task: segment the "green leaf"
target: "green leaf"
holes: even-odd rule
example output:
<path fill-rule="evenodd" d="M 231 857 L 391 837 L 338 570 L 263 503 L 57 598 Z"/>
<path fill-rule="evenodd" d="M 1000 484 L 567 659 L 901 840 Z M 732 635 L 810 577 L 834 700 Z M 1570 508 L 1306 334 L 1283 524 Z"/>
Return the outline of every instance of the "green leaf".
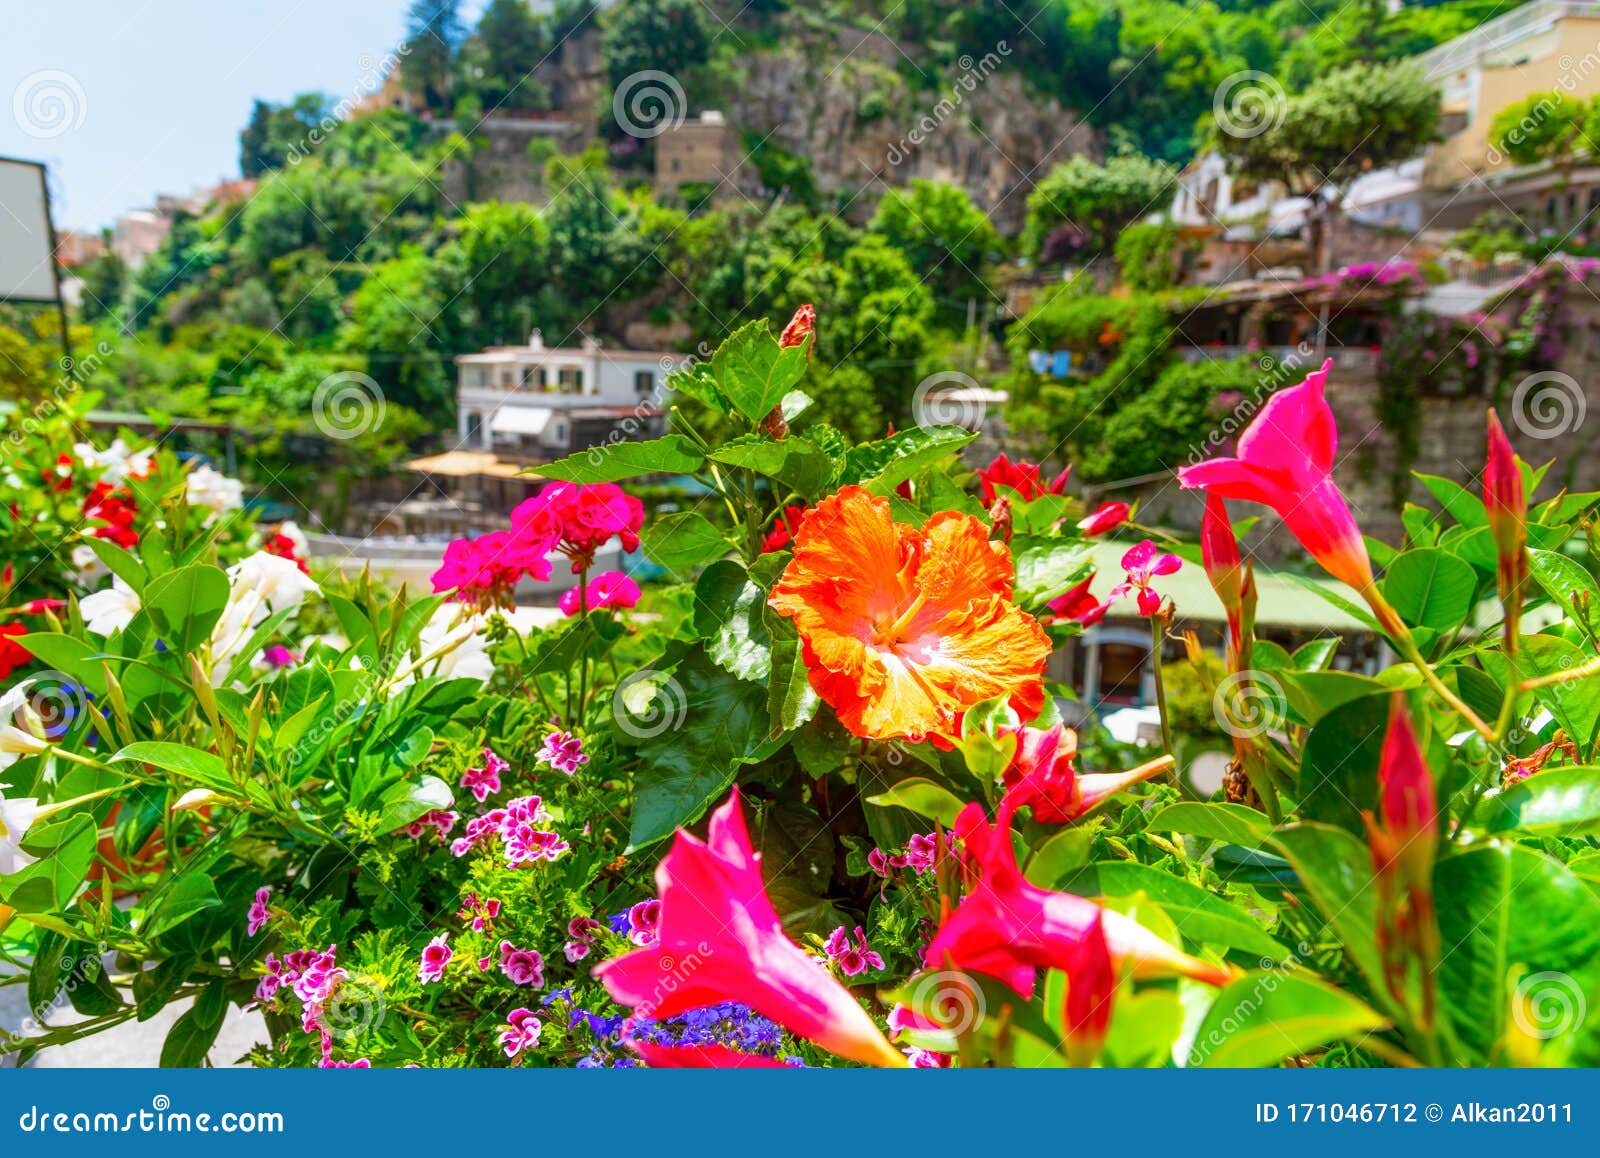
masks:
<path fill-rule="evenodd" d="M 1026 864 L 1024 876 L 1032 883 L 1048 890 L 1059 891 L 1063 884 L 1088 863 L 1095 834 L 1094 826 L 1065 826 L 1040 843 Z"/>
<path fill-rule="evenodd" d="M 976 435 L 961 428 L 950 426 L 913 427 L 885 439 L 859 445 L 848 452 L 839 484 L 870 484 L 869 488 L 874 494 L 886 495 L 923 468 L 960 449 L 974 440 Z"/>
<path fill-rule="evenodd" d="M 1276 962 L 1287 958 L 1290 952 L 1266 932 L 1257 920 L 1235 905 L 1194 884 L 1156 868 L 1135 862 L 1106 861 L 1091 865 L 1065 885 L 1066 890 L 1085 896 L 1126 897 L 1142 893 L 1167 913 L 1183 936 L 1196 942 L 1236 949 Z"/>
<path fill-rule="evenodd" d="M 765 318 L 743 325 L 721 344 L 711 359 L 711 371 L 718 389 L 751 422 L 761 422 L 804 377 L 808 362 L 805 346 L 781 348 L 770 333 Z"/>
<path fill-rule="evenodd" d="M 1417 473 L 1417 477 L 1452 518 L 1465 527 L 1481 527 L 1486 525 L 1487 518 L 1482 499 L 1451 480 L 1439 476 Z"/>
<path fill-rule="evenodd" d="M 806 498 L 813 498 L 828 490 L 841 464 L 805 437 L 793 436 L 775 440 L 765 435 L 747 435 L 729 441 L 709 456 L 712 461 L 734 467 L 749 469 L 775 480 Z"/>
<path fill-rule="evenodd" d="M 1317 671 L 1305 672 L 1283 671 L 1278 674 L 1287 704 L 1299 719 L 1314 726 L 1332 710 L 1353 700 L 1390 691 L 1390 687 L 1369 677 L 1346 671 Z"/>
<path fill-rule="evenodd" d="M 1343 596 L 1329 586 L 1327 582 L 1289 572 L 1281 574 L 1303 587 L 1336 608 L 1360 622 L 1370 630 L 1381 634 L 1381 629 L 1376 620 L 1366 608 Z"/>
<path fill-rule="evenodd" d="M 1586 621 L 1591 630 L 1600 631 L 1600 587 L 1592 576 L 1579 563 L 1556 551 L 1544 550 L 1528 550 L 1530 573 L 1554 602 L 1573 618 L 1579 618 L 1580 614 L 1575 608 L 1575 603 L 1585 603 L 1587 610 Z"/>
<path fill-rule="evenodd" d="M 669 673 L 646 670 L 624 679 L 612 701 L 619 743 L 636 743 L 639 760 L 629 848 L 638 849 L 670 835 L 675 828 L 693 821 L 723 795 L 740 766 L 769 757 L 783 742 L 771 740 L 771 725 L 766 713 L 767 689 L 759 684 L 735 678 L 713 664 L 703 651 L 696 651 Z"/>
<path fill-rule="evenodd" d="M 1545 685 L 1534 690 L 1534 698 L 1553 715 L 1567 735 L 1582 747 L 1587 747 L 1593 739 L 1600 719 L 1600 678 L 1589 678 Z M 1589 659 L 1585 651 L 1567 640 L 1553 635 L 1538 634 L 1521 637 L 1522 677 L 1554 675 L 1573 670 Z"/>
<path fill-rule="evenodd" d="M 1472 609 L 1477 586 L 1477 575 L 1472 566 L 1442 549 L 1429 547 L 1404 552 L 1393 560 L 1382 581 L 1384 595 L 1408 625 L 1448 630 L 1463 622 Z"/>
<path fill-rule="evenodd" d="M 651 474 L 690 474 L 700 469 L 705 459 L 689 440 L 680 435 L 668 435 L 658 439 L 643 441 L 623 441 L 594 447 L 549 464 L 540 465 L 536 471 L 538 477 L 588 484 L 623 480 Z"/>
<path fill-rule="evenodd" d="M 952 826 L 965 803 L 947 789 L 926 778 L 912 777 L 900 781 L 883 793 L 866 797 L 866 802 L 883 807 L 902 807 L 926 818 L 940 822 L 947 828 Z"/>
<path fill-rule="evenodd" d="M 772 641 L 765 623 L 766 593 L 749 579 L 743 566 L 730 559 L 709 565 L 696 584 L 694 618 L 696 630 L 705 641 L 707 654 L 721 667 L 741 679 L 767 681 L 772 671 Z"/>
<path fill-rule="evenodd" d="M 1294 868 L 1301 885 L 1338 935 L 1350 960 L 1361 970 L 1376 992 L 1385 992 L 1385 979 L 1376 943 L 1375 910 L 1377 891 L 1367 844 L 1346 830 L 1321 824 L 1301 823 L 1276 830 L 1272 840 Z"/>
<path fill-rule="evenodd" d="M 811 686 L 798 635 L 791 620 L 776 613 L 769 607 L 764 607 L 763 615 L 768 633 L 772 639 L 772 672 L 768 687 L 767 709 L 772 725 L 772 738 L 799 727 L 814 718 L 821 702 Z"/>
<path fill-rule="evenodd" d="M 1357 998 L 1322 982 L 1293 974 L 1267 973 L 1243 977 L 1223 989 L 1216 997 L 1190 1048 L 1190 1067 L 1267 1067 L 1338 1041 L 1369 1034 L 1387 1025 L 1383 1017 Z"/>
<path fill-rule="evenodd" d="M 175 927 L 204 909 L 220 906 L 221 902 L 214 883 L 208 874 L 195 871 L 186 873 L 176 878 L 162 890 L 152 909 L 138 927 L 141 935 L 154 938 Z"/>
<path fill-rule="evenodd" d="M 222 1023 L 220 1018 L 208 1024 L 196 1007 L 192 1007 L 174 1023 L 164 1042 L 160 1057 L 160 1067 L 165 1068 L 190 1068 L 202 1066 L 219 1033 Z"/>
<path fill-rule="evenodd" d="M 127 550 L 108 540 L 95 537 L 87 540 L 88 544 L 97 556 L 115 576 L 121 579 L 137 594 L 142 595 L 148 578 L 145 566 Z"/>
<path fill-rule="evenodd" d="M 1158 832 L 1175 832 L 1217 840 L 1253 849 L 1261 847 L 1271 836 L 1272 827 L 1263 813 L 1243 805 L 1224 803 L 1179 802 L 1166 807 L 1151 817 L 1148 828 Z"/>
<path fill-rule="evenodd" d="M 1036 608 L 1061 595 L 1088 575 L 1093 565 L 1093 546 L 1080 541 L 1037 537 L 1015 536 L 1010 544 L 1015 565 L 1015 599 L 1018 604 L 1026 608 Z"/>
<path fill-rule="evenodd" d="M 1336 825 L 1360 837 L 1366 831 L 1361 812 L 1378 810 L 1377 774 L 1384 735 L 1387 728 L 1390 705 L 1388 694 L 1375 694 L 1356 699 L 1328 711 L 1311 730 L 1303 748 L 1300 767 L 1301 815 L 1304 819 Z"/>
<path fill-rule="evenodd" d="M 96 821 L 89 814 L 79 813 L 61 822 L 31 830 L 23 843 L 24 850 L 40 858 L 31 865 L 0 879 L 0 899 L 22 914 L 56 912 L 70 905 L 86 877 L 93 860 L 98 840 Z"/>
<path fill-rule="evenodd" d="M 1442 947 L 1437 976 L 1442 1000 L 1460 1039 L 1484 1061 L 1504 1061 L 1492 1053 L 1506 1031 L 1519 974 L 1563 975 L 1555 978 L 1579 997 L 1595 993 L 1600 977 L 1600 899 L 1579 879 L 1558 862 L 1524 845 L 1495 843 L 1443 858 L 1436 866 L 1433 881 Z"/>
<path fill-rule="evenodd" d="M 689 571 L 720 558 L 729 551 L 730 543 L 712 522 L 695 511 L 680 511 L 652 518 L 641 533 L 641 546 L 646 555 L 661 566 L 673 571 Z"/>
<path fill-rule="evenodd" d="M 1471 827 L 1491 835 L 1510 833 L 1529 836 L 1577 837 L 1600 834 L 1600 766 L 1573 766 L 1540 772 L 1503 791 L 1483 799 Z"/>
<path fill-rule="evenodd" d="M 223 792 L 234 793 L 237 789 L 227 772 L 223 758 L 217 754 L 173 743 L 157 741 L 142 741 L 125 746 L 109 759 L 112 764 L 132 762 L 146 763 L 172 773 L 189 782 Z"/>
<path fill-rule="evenodd" d="M 150 617 L 169 652 L 183 654 L 195 651 L 208 640 L 228 600 L 230 588 L 227 576 L 220 568 L 197 563 L 160 575 L 147 583 L 142 599 L 142 608 Z"/>
<path fill-rule="evenodd" d="M 386 834 L 396 832 L 431 811 L 448 809 L 453 802 L 453 795 L 448 785 L 438 777 L 428 775 L 414 781 L 402 781 L 391 785 L 384 793 L 380 801 L 378 831 Z"/>

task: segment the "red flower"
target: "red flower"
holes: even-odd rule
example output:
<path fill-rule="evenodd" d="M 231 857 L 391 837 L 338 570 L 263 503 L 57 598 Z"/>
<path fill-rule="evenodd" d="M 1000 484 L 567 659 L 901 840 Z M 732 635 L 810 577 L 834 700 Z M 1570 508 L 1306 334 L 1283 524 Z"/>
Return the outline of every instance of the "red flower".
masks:
<path fill-rule="evenodd" d="M 1086 517 L 1077 524 L 1080 532 L 1087 536 L 1094 536 L 1106 533 L 1121 525 L 1128 520 L 1131 510 L 1127 503 L 1118 501 L 1109 501 L 1104 503 L 1092 514 Z"/>
<path fill-rule="evenodd" d="M 297 545 L 293 539 L 281 533 L 274 533 L 263 542 L 262 549 L 265 553 L 294 562 L 303 573 L 309 574 L 308 562 L 298 554 Z"/>
<path fill-rule="evenodd" d="M 998 487 L 1005 487 L 1017 493 L 1022 500 L 1030 501 L 1047 494 L 1063 494 L 1070 471 L 1070 466 L 1047 483 L 1040 479 L 1040 466 L 1022 461 L 1012 462 L 1003 452 L 978 474 L 983 505 L 988 506 L 994 502 Z"/>
<path fill-rule="evenodd" d="M 1509 598 L 1519 585 L 1526 571 L 1525 555 L 1527 503 L 1523 478 L 1517 459 L 1494 410 L 1488 410 L 1487 454 L 1483 478 L 1483 497 L 1488 524 L 1497 547 L 1498 573 L 1502 597 Z"/>
<path fill-rule="evenodd" d="M 1057 619 L 1071 620 L 1086 628 L 1097 624 L 1111 607 L 1114 600 L 1097 601 L 1089 591 L 1096 575 L 1092 574 L 1061 596 L 1046 605 Z"/>
<path fill-rule="evenodd" d="M 801 523 L 807 512 L 807 507 L 803 504 L 786 507 L 775 520 L 773 528 L 763 541 L 762 553 L 770 553 L 788 548 L 794 536 L 798 534 Z"/>
<path fill-rule="evenodd" d="M 137 507 L 127 490 L 117 493 L 111 484 L 97 481 L 86 498 L 82 508 L 85 518 L 104 522 L 104 526 L 94 528 L 91 533 L 96 537 L 109 540 L 126 549 L 138 544 L 138 535 L 132 528 L 137 512 Z"/>
<path fill-rule="evenodd" d="M 1078 774 L 1074 768 L 1077 734 L 1058 723 L 1045 731 L 1025 726 L 1003 729 L 1002 734 L 1017 737 L 1017 750 L 1001 777 L 1007 790 L 1002 803 L 1002 813 L 1007 816 L 1020 807 L 1030 807 L 1035 820 L 1045 824 L 1066 824 L 1078 819 L 1113 794 L 1164 771 L 1170 762 L 1160 758 L 1125 772 Z"/>
<path fill-rule="evenodd" d="M 73 459 L 70 455 L 63 453 L 58 456 L 56 465 L 42 472 L 43 481 L 47 487 L 59 493 L 65 493 L 71 489 L 73 482 Z"/>
<path fill-rule="evenodd" d="M 741 1052 L 720 1044 L 686 1045 L 664 1045 L 635 1039 L 627 1044 L 652 1068 L 789 1068 L 783 1061 L 762 1055 Z"/>
<path fill-rule="evenodd" d="M 15 623 L 0 624 L 0 681 L 9 678 L 13 671 L 32 661 L 32 654 L 14 641 L 15 637 L 28 634 L 28 629 L 22 623 Z"/>
<path fill-rule="evenodd" d="M 1231 644 L 1237 654 L 1242 645 L 1243 621 L 1243 578 L 1241 558 L 1224 499 L 1207 492 L 1201 526 L 1200 541 L 1204 570 L 1227 615 Z"/>
<path fill-rule="evenodd" d="M 1011 839 L 1011 811 L 1003 806 L 995 826 L 988 823 L 979 804 L 966 805 L 953 828 L 965 847 L 967 858 L 982 876 L 942 925 L 923 954 L 927 967 L 978 972 L 999 980 L 1025 998 L 1031 997 L 1039 968 L 1063 969 L 1071 977 L 1092 964 L 1094 930 L 1098 924 L 1112 960 L 1140 977 L 1182 975 L 1220 986 L 1235 976 L 1228 966 L 1209 963 L 1179 951 L 1131 918 L 1104 909 L 1084 897 L 1045 890 L 1028 882 L 1018 866 Z"/>
<path fill-rule="evenodd" d="M 780 348 L 800 346 L 813 336 L 816 316 L 814 307 L 810 304 L 803 304 L 797 310 L 782 332 L 778 340 Z M 806 352 L 809 359 L 811 350 L 809 345 Z"/>

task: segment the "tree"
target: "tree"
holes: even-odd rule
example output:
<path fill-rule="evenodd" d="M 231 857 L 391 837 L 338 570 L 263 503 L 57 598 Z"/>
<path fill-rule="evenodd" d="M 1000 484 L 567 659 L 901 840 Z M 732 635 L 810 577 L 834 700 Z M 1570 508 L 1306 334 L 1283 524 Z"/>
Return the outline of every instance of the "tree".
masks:
<path fill-rule="evenodd" d="M 981 273 L 1000 248 L 999 239 L 989 219 L 957 185 L 914 179 L 906 189 L 890 189 L 881 201 L 867 229 L 883 237 L 906 255 L 911 265 L 942 300 L 940 317 L 959 326 L 964 323 L 966 299 L 977 298 L 986 302 L 990 294 Z"/>
<path fill-rule="evenodd" d="M 450 109 L 450 81 L 453 60 L 464 36 L 464 27 L 460 12 L 460 0 L 413 0 L 408 16 L 402 75 L 409 89 L 420 97 L 428 109 L 438 112 Z"/>
<path fill-rule="evenodd" d="M 1116 156 L 1099 165 L 1080 154 L 1052 170 L 1028 195 L 1024 250 L 1045 260 L 1052 258 L 1046 243 L 1061 226 L 1080 232 L 1086 245 L 1097 250 L 1108 249 L 1122 228 L 1143 215 L 1166 207 L 1177 185 L 1177 173 L 1167 164 L 1132 155 Z"/>
<path fill-rule="evenodd" d="M 1491 145 L 1517 164 L 1528 164 L 1569 154 L 1581 140 L 1589 110 L 1585 103 L 1569 101 L 1559 92 L 1551 91 L 1533 94 L 1499 111 L 1491 122 L 1488 133 Z M 1583 142 L 1592 152 L 1593 146 Z"/>
<path fill-rule="evenodd" d="M 491 109 L 541 109 L 547 103 L 543 88 L 532 81 L 531 73 L 550 50 L 546 27 L 533 13 L 526 0 L 491 0 L 479 21 L 477 33 L 484 49 L 484 63 L 487 73 L 483 81 L 485 102 Z"/>
<path fill-rule="evenodd" d="M 83 265 L 79 271 L 83 285 L 79 309 L 82 319 L 87 322 L 114 314 L 121 306 L 128 280 L 128 272 L 125 262 L 115 253 L 108 251 Z"/>
<path fill-rule="evenodd" d="M 276 105 L 258 99 L 254 101 L 249 121 L 240 134 L 240 170 L 244 177 L 253 178 L 278 169 L 308 154 L 313 148 L 313 132 L 332 119 L 333 100 L 325 94 L 311 92 L 299 94 L 288 105 Z"/>
<path fill-rule="evenodd" d="M 1230 133 L 1225 123 L 1213 129 L 1212 144 L 1231 162 L 1236 174 L 1260 180 L 1281 180 L 1291 191 L 1311 198 L 1314 204 L 1308 216 L 1308 244 L 1313 269 L 1323 271 L 1327 263 L 1326 220 L 1342 203 L 1349 184 L 1362 170 L 1392 164 L 1411 157 L 1424 145 L 1438 138 L 1439 97 L 1432 85 L 1412 66 L 1357 64 L 1321 77 L 1300 93 L 1285 100 L 1266 122 L 1267 127 L 1253 136 Z"/>
<path fill-rule="evenodd" d="M 704 63 L 708 58 L 712 40 L 698 0 L 623 0 L 607 14 L 602 42 L 602 56 L 612 88 L 620 87 L 628 77 L 643 71 L 662 71 L 678 77 L 686 70 Z"/>

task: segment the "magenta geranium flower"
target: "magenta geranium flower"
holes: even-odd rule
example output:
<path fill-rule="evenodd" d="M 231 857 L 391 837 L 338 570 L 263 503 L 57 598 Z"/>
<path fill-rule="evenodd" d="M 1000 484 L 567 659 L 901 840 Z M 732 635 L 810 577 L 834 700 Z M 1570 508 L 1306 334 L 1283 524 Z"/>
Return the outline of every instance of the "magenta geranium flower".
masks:
<path fill-rule="evenodd" d="M 647 946 L 655 944 L 657 940 L 661 906 L 661 902 L 655 898 L 638 903 L 631 907 L 628 914 L 629 924 L 629 938 L 636 946 Z"/>
<path fill-rule="evenodd" d="M 510 941 L 501 941 L 499 948 L 499 969 L 515 985 L 541 989 L 544 983 L 542 955 L 536 951 L 516 949 Z"/>
<path fill-rule="evenodd" d="M 584 587 L 588 609 L 592 611 L 609 607 L 632 608 L 637 604 L 641 596 L 640 589 L 635 581 L 621 571 L 609 571 L 600 573 Z M 574 587 L 563 593 L 559 601 L 560 610 L 569 617 L 579 614 L 580 608 L 579 587 Z"/>
<path fill-rule="evenodd" d="M 1336 422 L 1324 394 L 1331 359 L 1301 384 L 1275 393 L 1240 437 L 1235 458 L 1215 458 L 1177 471 L 1182 487 L 1203 489 L 1220 497 L 1254 501 L 1275 510 L 1303 547 L 1332 575 L 1362 592 L 1374 583 L 1366 545 L 1343 496 L 1331 478 L 1338 444 Z"/>
<path fill-rule="evenodd" d="M 507 1058 L 514 1058 L 523 1051 L 532 1047 L 538 1043 L 543 1025 L 533 1011 L 525 1008 L 517 1008 L 510 1013 L 506 1027 L 499 1034 L 499 1041 Z"/>
<path fill-rule="evenodd" d="M 855 976 L 869 969 L 880 970 L 884 968 L 884 961 L 881 955 L 872 950 L 861 927 L 856 925 L 854 942 L 843 925 L 835 929 L 824 944 L 825 954 L 848 976 Z"/>
<path fill-rule="evenodd" d="M 271 894 L 271 888 L 263 886 L 256 891 L 253 902 L 249 908 L 247 916 L 247 936 L 253 937 L 269 922 L 271 914 L 268 905 Z"/>
<path fill-rule="evenodd" d="M 441 979 L 454 954 L 447 942 L 449 933 L 437 935 L 422 952 L 418 974 L 419 980 L 425 983 L 433 983 Z"/>
<path fill-rule="evenodd" d="M 488 796 L 501 790 L 502 786 L 501 774 L 509 769 L 509 764 L 494 753 L 492 749 L 485 747 L 483 751 L 484 763 L 481 767 L 469 768 L 463 775 L 461 783 L 463 789 L 468 790 L 479 803 L 485 802 Z"/>
<path fill-rule="evenodd" d="M 570 776 L 589 761 L 589 756 L 584 752 L 581 738 L 574 733 L 556 730 L 547 735 L 536 757 L 537 762 L 546 764 Z"/>

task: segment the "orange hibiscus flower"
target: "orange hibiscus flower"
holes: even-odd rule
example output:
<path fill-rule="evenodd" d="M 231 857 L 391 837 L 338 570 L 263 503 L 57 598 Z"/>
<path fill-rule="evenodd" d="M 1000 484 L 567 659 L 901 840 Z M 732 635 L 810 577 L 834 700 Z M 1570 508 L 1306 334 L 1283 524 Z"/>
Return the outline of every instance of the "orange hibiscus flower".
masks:
<path fill-rule="evenodd" d="M 857 487 L 846 487 L 811 510 L 795 537 L 794 555 L 768 602 L 796 624 L 812 687 L 853 734 L 869 739 L 957 737 L 964 711 L 986 700 L 1005 694 L 1024 720 L 1032 720 L 1044 703 L 1042 672 L 1051 646 L 1038 622 L 1011 603 L 1013 565 L 1005 545 L 989 541 L 987 529 L 976 519 L 953 511 L 934 514 L 921 529 L 893 521 L 888 501 Z"/>

